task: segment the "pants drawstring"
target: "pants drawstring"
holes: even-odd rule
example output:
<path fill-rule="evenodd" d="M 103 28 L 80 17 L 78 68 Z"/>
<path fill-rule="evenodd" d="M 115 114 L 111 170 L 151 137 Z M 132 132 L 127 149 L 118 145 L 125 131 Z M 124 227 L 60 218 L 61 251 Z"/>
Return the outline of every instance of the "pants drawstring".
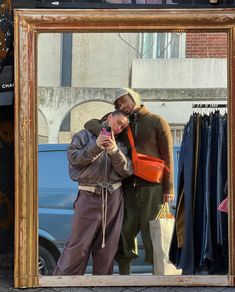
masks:
<path fill-rule="evenodd" d="M 108 189 L 109 183 L 101 184 L 102 202 L 102 238 L 102 246 L 100 247 L 104 248 L 105 246 L 105 235 L 107 220 L 107 205 Z M 108 172 L 107 174 L 108 166 L 108 155 L 107 150 L 104 150 L 104 154 L 106 159 L 105 160 L 105 169 L 104 176 L 106 179 L 107 182 L 108 180 L 107 181 Z"/>
<path fill-rule="evenodd" d="M 107 188 L 102 188 L 102 234 L 103 232 L 102 241 L 102 248 L 106 247 L 105 246 L 105 235 L 107 220 L 107 202 L 108 192 Z"/>

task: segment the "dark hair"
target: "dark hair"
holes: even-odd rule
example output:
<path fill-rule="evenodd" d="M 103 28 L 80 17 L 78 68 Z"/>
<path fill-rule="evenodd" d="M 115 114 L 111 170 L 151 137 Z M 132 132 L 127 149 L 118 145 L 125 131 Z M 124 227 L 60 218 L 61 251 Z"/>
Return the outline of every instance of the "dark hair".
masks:
<path fill-rule="evenodd" d="M 111 112 L 112 116 L 118 115 L 122 115 L 128 118 L 129 120 L 129 114 L 128 116 L 125 112 L 118 109 L 115 109 L 115 111 Z"/>

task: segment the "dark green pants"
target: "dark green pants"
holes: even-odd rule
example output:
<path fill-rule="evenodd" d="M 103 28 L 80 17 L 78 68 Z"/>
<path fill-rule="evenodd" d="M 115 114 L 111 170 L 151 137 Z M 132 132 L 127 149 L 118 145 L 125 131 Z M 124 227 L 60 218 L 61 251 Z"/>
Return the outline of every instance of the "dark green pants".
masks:
<path fill-rule="evenodd" d="M 136 237 L 138 232 L 141 232 L 142 239 L 145 251 L 145 261 L 151 264 L 153 263 L 153 252 L 151 239 L 150 234 L 149 225 L 149 221 L 155 219 L 158 212 L 162 203 L 163 197 L 163 189 L 161 184 L 142 186 L 132 187 L 134 186 L 123 184 L 124 206 L 124 216 L 118 251 L 116 255 L 116 259 L 119 264 L 119 270 L 120 274 L 130 274 L 130 263 L 132 259 L 138 256 L 138 253 Z"/>

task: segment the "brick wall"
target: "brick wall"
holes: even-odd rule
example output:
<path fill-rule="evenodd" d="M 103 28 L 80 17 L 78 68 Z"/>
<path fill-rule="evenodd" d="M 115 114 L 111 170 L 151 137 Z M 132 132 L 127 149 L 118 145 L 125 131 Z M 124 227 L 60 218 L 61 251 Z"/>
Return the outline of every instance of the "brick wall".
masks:
<path fill-rule="evenodd" d="M 186 58 L 226 58 L 227 54 L 227 35 L 224 33 L 203 33 L 199 32 L 201 33 L 187 33 L 186 36 Z"/>

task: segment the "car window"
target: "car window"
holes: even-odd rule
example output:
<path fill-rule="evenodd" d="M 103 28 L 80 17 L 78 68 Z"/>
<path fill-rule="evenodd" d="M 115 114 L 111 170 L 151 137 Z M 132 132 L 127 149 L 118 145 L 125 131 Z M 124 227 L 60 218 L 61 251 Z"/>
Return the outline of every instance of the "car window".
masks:
<path fill-rule="evenodd" d="M 39 207 L 44 208 L 71 208 L 75 199 L 77 195 L 77 191 L 78 187 L 77 183 L 72 181 L 69 176 L 68 171 L 68 164 L 66 147 L 62 150 L 53 149 L 40 151 L 40 147 L 38 154 L 38 179 Z"/>
<path fill-rule="evenodd" d="M 60 151 L 55 151 L 51 150 L 53 151 L 39 151 L 39 158 L 38 162 L 39 172 L 39 177 L 40 187 L 49 187 L 53 186 L 62 188 L 66 186 L 71 186 L 72 188 L 74 184 L 71 180 L 68 173 L 68 165 L 67 154 L 66 150 Z"/>

